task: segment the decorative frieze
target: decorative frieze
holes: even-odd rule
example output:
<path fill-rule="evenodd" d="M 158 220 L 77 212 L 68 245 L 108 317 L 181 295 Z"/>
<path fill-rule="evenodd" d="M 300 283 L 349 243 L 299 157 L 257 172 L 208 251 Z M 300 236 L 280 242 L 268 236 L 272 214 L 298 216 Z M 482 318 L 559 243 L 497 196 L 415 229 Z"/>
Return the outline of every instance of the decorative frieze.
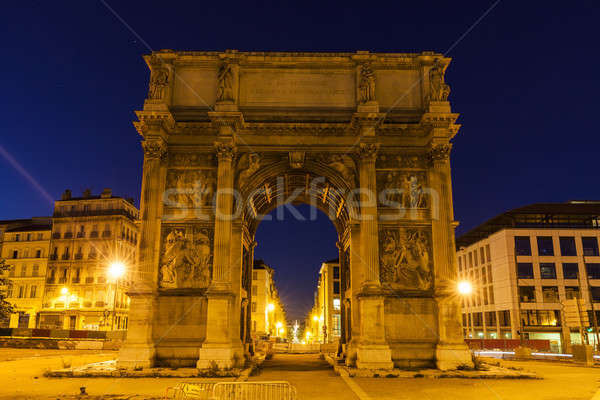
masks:
<path fill-rule="evenodd" d="M 407 209 L 422 208 L 428 208 L 428 202 L 427 191 L 428 186 L 427 181 L 427 176 L 426 172 L 388 170 L 390 171 L 377 171 L 377 186 L 379 197 L 379 203 L 384 206 L 394 206 Z"/>
<path fill-rule="evenodd" d="M 208 227 L 189 225 L 185 226 L 170 226 L 163 230 L 162 238 L 159 277 L 159 287 L 163 289 L 196 288 L 207 288 L 211 282 L 213 229 Z"/>
<path fill-rule="evenodd" d="M 433 284 L 431 232 L 426 228 L 410 228 L 401 227 L 397 228 L 384 228 L 379 231 L 380 279 L 385 287 L 396 290 L 426 291 L 431 289 Z"/>
<path fill-rule="evenodd" d="M 376 168 L 379 169 L 426 169 L 430 157 L 426 154 L 396 153 L 381 153 L 377 155 Z"/>

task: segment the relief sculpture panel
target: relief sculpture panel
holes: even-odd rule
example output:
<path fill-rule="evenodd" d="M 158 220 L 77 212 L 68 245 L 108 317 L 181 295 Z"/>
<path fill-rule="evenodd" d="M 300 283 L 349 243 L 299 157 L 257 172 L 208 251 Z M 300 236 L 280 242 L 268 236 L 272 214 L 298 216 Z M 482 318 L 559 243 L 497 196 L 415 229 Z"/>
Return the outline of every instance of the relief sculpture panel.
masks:
<path fill-rule="evenodd" d="M 159 286 L 163 289 L 192 288 L 206 288 L 211 283 L 213 228 L 193 226 L 169 227 L 163 233 L 159 274 Z"/>
<path fill-rule="evenodd" d="M 377 182 L 379 197 L 379 201 L 382 206 L 386 206 L 409 209 L 424 208 L 428 208 L 427 183 L 427 176 L 425 172 L 413 171 L 392 170 L 388 171 L 377 171 Z"/>
<path fill-rule="evenodd" d="M 165 197 L 165 204 L 172 207 L 186 209 L 211 206 L 216 188 L 216 174 L 215 170 L 209 169 L 170 169 L 167 174 Z"/>
<path fill-rule="evenodd" d="M 398 290 L 414 290 L 423 291 L 431 289 L 433 280 L 432 267 L 431 235 L 428 229 L 422 228 L 386 228 L 381 230 L 379 235 L 380 259 L 380 273 L 382 284 L 388 288 Z"/>

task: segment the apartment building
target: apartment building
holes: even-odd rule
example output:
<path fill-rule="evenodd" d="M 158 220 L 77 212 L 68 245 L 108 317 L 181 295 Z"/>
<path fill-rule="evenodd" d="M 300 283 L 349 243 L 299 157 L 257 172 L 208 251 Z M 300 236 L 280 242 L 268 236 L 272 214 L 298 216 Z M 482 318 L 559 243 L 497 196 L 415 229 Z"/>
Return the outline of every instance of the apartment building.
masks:
<path fill-rule="evenodd" d="M 86 190 L 81 197 L 73 197 L 70 190 L 65 191 L 61 199 L 55 202 L 46 278 L 46 286 L 39 321 L 39 328 L 98 330 L 111 330 L 126 329 L 129 300 L 125 293 L 136 261 L 136 249 L 138 237 L 138 211 L 132 200 L 112 195 L 111 189 L 106 189 L 98 195 L 92 195 L 91 191 Z"/>
<path fill-rule="evenodd" d="M 287 333 L 287 319 L 285 311 L 280 299 L 274 280 L 274 270 L 263 262 L 263 260 L 255 260 L 253 266 L 252 278 L 251 309 L 251 333 L 253 338 L 258 339 L 266 337 L 286 337 Z"/>
<path fill-rule="evenodd" d="M 0 223 L 6 228 L 2 230 L 2 247 L 0 251 L 0 258 L 4 259 L 10 267 L 8 274 L 10 281 L 10 286 L 6 288 L 7 296 L 6 300 L 14 306 L 15 312 L 11 315 L 9 320 L 4 321 L 3 326 L 13 328 L 33 328 L 37 327 L 39 311 L 42 307 L 42 301 L 44 290 L 51 231 L 51 217 L 38 217 L 26 220 L 4 221 Z"/>
<path fill-rule="evenodd" d="M 564 300 L 575 298 L 583 299 L 590 324 L 584 330 L 583 340 L 593 344 L 598 342 L 598 333 L 594 321 L 600 320 L 600 255 L 598 245 L 600 238 L 600 202 L 588 201 L 573 201 L 565 203 L 538 203 L 512 210 L 499 215 L 457 238 L 459 279 L 470 281 L 474 288 L 473 293 L 462 298 L 464 335 L 468 338 L 512 338 L 545 339 L 550 341 L 552 350 L 567 351 L 572 343 L 581 343 L 582 336 L 577 329 L 567 327 L 564 323 Z"/>
<path fill-rule="evenodd" d="M 339 341 L 341 334 L 341 304 L 340 273 L 339 258 L 322 263 L 318 277 L 317 289 L 315 293 L 315 299 L 313 307 L 305 323 L 305 331 L 309 333 L 308 340 L 323 343 L 333 343 Z"/>

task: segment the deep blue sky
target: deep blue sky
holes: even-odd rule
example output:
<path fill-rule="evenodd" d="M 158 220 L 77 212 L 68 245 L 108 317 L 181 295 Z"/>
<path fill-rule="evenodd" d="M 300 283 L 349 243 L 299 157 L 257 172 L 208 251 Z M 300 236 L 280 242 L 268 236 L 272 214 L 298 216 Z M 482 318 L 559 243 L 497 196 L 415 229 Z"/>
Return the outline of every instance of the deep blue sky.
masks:
<path fill-rule="evenodd" d="M 451 100 L 463 126 L 454 142 L 453 169 L 456 218 L 461 222 L 460 233 L 509 208 L 534 202 L 600 198 L 598 182 L 598 152 L 600 141 L 596 120 L 600 95 L 598 28 L 600 8 L 594 1 L 554 2 L 501 1 L 473 28 L 473 24 L 493 5 L 493 1 L 384 2 L 251 2 L 106 1 L 152 49 L 225 50 L 355 51 L 360 50 L 405 52 L 431 50 L 448 53 L 454 59 L 446 75 L 452 89 Z M 140 109 L 146 93 L 148 72 L 141 56 L 150 50 L 100 1 L 22 1 L 3 4 L 0 17 L 2 112 L 0 144 L 0 181 L 4 190 L 0 200 L 0 220 L 50 214 L 51 202 L 8 162 L 4 154 L 10 154 L 41 186 L 54 199 L 67 187 L 79 192 L 89 186 L 96 192 L 110 186 L 118 194 L 139 198 L 142 154 L 138 136 L 131 124 L 135 117 L 132 110 Z M 324 219 L 298 227 L 281 223 L 260 227 L 258 238 L 258 253 L 277 270 L 281 289 L 294 286 L 301 271 L 318 269 L 320 262 L 335 253 L 333 227 Z M 308 297 L 308 308 L 312 287 L 300 280 L 300 296 Z M 291 228 L 299 228 L 302 235 L 291 236 Z"/>

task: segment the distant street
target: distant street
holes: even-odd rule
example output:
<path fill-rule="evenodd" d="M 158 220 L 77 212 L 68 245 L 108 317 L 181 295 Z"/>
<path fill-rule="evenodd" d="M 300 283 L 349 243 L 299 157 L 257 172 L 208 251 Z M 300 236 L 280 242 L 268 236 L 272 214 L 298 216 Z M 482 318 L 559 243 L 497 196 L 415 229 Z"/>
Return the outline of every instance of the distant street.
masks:
<path fill-rule="evenodd" d="M 539 374 L 544 380 L 445 379 L 349 378 L 338 377 L 325 361 L 321 360 L 317 354 L 296 355 L 276 354 L 273 359 L 265 362 L 257 375 L 250 377 L 250 381 L 288 381 L 297 388 L 298 398 L 304 400 L 336 399 L 341 400 L 419 400 L 424 399 L 489 400 L 591 400 L 600 387 L 600 368 L 587 368 L 558 363 L 542 362 L 504 362 L 508 366 L 513 366 L 533 371 Z M 74 366 L 111 359 L 117 356 L 114 352 L 41 350 L 30 349 L 0 349 L 0 399 L 54 399 L 62 395 L 77 395 L 80 386 L 85 386 L 89 395 L 141 395 L 150 398 L 164 396 L 166 388 L 181 382 L 206 381 L 210 379 L 153 378 L 123 379 L 97 378 L 57 378 L 49 379 L 42 376 L 45 369 L 62 367 L 63 358 L 72 361 Z"/>

